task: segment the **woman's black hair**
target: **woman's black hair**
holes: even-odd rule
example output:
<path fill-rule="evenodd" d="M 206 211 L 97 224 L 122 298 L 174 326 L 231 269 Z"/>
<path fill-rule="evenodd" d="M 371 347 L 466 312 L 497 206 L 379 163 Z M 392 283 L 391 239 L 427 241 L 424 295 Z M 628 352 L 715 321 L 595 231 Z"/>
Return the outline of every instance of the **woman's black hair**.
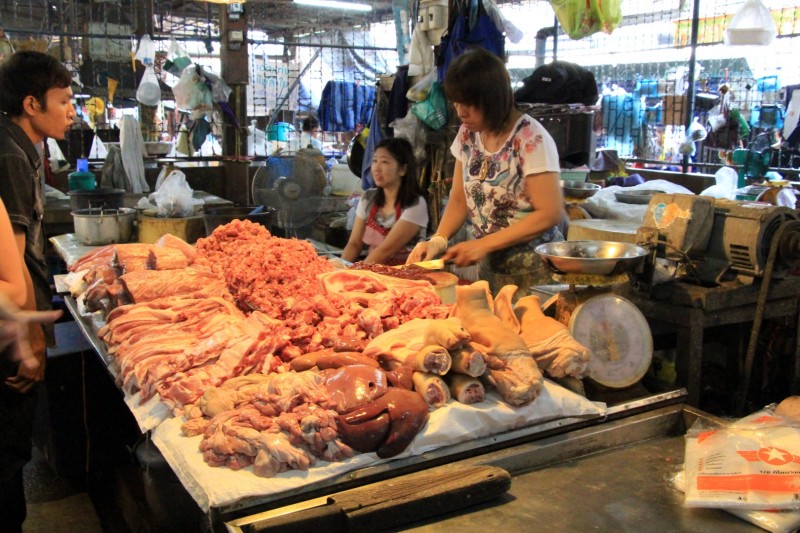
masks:
<path fill-rule="evenodd" d="M 379 142 L 375 149 L 382 148 L 386 149 L 397 162 L 399 166 L 406 166 L 406 171 L 402 178 L 400 187 L 398 191 L 397 200 L 402 210 L 417 203 L 419 197 L 423 194 L 418 183 L 418 165 L 414 155 L 412 145 L 406 139 L 394 137 L 396 138 L 386 138 Z M 385 203 L 385 195 L 382 188 L 378 188 L 375 198 L 375 203 L 381 208 Z"/>
<path fill-rule="evenodd" d="M 501 131 L 514 107 L 514 97 L 508 72 L 502 60 L 483 48 L 475 47 L 467 50 L 451 62 L 447 69 L 444 84 L 444 91 L 449 100 L 456 103 L 473 106 L 479 109 L 490 132 L 496 133 Z"/>
<path fill-rule="evenodd" d="M 318 119 L 314 116 L 309 115 L 302 121 L 301 126 L 301 130 L 305 132 L 312 132 L 316 128 L 320 126 Z"/>
<path fill-rule="evenodd" d="M 72 75 L 68 69 L 55 58 L 46 54 L 34 51 L 21 51 L 15 53 L 0 65 L 0 111 L 4 112 L 11 117 L 17 117 L 23 115 L 23 102 L 26 97 L 33 96 L 45 111 L 46 103 L 45 95 L 51 88 L 65 88 L 70 87 L 72 80 Z"/>

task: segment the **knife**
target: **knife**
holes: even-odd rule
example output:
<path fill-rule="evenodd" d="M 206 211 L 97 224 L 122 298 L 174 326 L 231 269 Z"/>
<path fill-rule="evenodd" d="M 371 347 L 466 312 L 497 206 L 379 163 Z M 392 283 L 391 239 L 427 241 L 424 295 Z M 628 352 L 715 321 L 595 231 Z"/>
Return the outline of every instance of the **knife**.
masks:
<path fill-rule="evenodd" d="M 412 263 L 411 264 L 419 267 L 431 270 L 441 270 L 445 268 L 445 266 L 454 264 L 453 260 L 449 259 L 448 260 L 440 259 L 435 259 L 431 260 L 423 261 Z"/>

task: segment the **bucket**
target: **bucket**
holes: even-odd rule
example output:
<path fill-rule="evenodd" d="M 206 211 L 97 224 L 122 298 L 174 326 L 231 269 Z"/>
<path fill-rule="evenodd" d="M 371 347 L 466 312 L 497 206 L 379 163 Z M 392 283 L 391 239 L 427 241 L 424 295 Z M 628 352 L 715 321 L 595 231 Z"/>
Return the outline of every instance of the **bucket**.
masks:
<path fill-rule="evenodd" d="M 171 234 L 191 244 L 195 243 L 197 239 L 203 237 L 203 217 L 198 215 L 194 216 L 178 218 L 157 217 L 140 214 L 138 218 L 138 242 L 143 243 L 154 243 L 165 234 Z"/>
<path fill-rule="evenodd" d="M 76 237 L 80 244 L 90 246 L 103 245 L 115 243 L 126 243 L 131 240 L 136 214 L 134 209 L 121 207 L 123 208 L 96 208 L 75 210 L 72 214 Z"/>
<path fill-rule="evenodd" d="M 249 214 L 259 206 L 228 206 L 206 209 L 204 216 L 204 223 L 206 236 L 209 236 L 218 226 L 229 223 L 234 220 L 248 220 L 264 226 L 267 230 L 271 230 L 271 222 L 275 209 L 271 207 L 265 207 L 262 212 L 254 214 Z"/>
<path fill-rule="evenodd" d="M 271 141 L 278 141 L 285 142 L 289 140 L 289 132 L 296 130 L 291 124 L 282 122 L 278 122 L 270 126 L 267 132 L 267 139 Z"/>

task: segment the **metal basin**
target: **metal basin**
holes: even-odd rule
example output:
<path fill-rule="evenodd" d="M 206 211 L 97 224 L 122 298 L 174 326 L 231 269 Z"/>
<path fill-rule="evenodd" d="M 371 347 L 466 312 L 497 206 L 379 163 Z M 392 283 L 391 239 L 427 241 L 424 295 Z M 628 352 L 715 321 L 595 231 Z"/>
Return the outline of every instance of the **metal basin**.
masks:
<path fill-rule="evenodd" d="M 561 184 L 564 195 L 568 197 L 581 199 L 590 197 L 597 193 L 601 189 L 600 185 L 594 183 L 577 181 L 561 180 Z"/>
<path fill-rule="evenodd" d="M 546 264 L 556 273 L 567 273 L 597 275 L 616 275 L 631 271 L 641 264 L 648 252 L 645 248 L 632 244 L 608 241 L 563 241 L 541 244 L 534 249 L 543 259 Z"/>

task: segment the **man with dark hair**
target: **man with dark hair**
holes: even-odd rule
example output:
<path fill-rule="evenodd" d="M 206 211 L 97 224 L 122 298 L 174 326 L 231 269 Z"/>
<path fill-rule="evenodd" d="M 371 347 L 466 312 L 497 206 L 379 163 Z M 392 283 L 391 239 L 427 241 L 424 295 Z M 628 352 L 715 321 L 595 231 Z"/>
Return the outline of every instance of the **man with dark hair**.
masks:
<path fill-rule="evenodd" d="M 26 294 L 23 310 L 50 309 L 50 283 L 44 255 L 42 173 L 42 143 L 47 138 L 63 139 L 72 124 L 75 111 L 71 87 L 72 76 L 68 69 L 53 57 L 38 52 L 25 51 L 14 54 L 0 65 L 0 196 L 5 204 L 12 226 L 18 254 L 26 267 L 24 274 Z M 2 367 L 0 375 L 0 456 L 0 531 L 20 531 L 26 515 L 22 471 L 24 464 L 30 459 L 32 422 L 35 403 L 35 383 L 43 378 L 46 349 L 44 332 L 39 324 L 31 326 L 29 336 L 34 355 L 41 361 L 38 375 L 22 378 L 14 368 Z"/>

